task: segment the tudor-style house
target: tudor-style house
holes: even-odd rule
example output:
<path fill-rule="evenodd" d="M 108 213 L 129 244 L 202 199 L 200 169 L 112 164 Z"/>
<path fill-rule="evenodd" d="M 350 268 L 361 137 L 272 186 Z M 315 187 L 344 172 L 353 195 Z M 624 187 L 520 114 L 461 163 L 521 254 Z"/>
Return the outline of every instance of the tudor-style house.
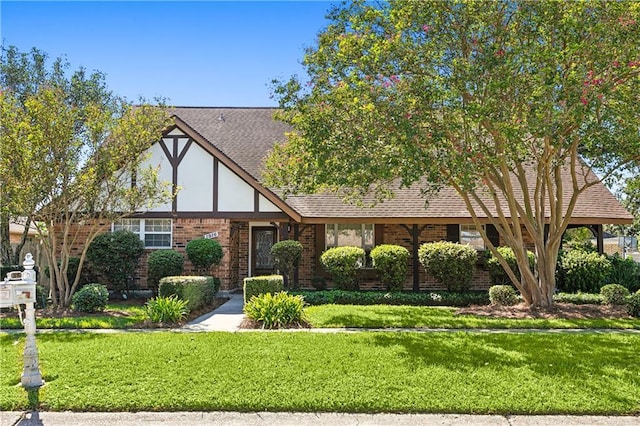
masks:
<path fill-rule="evenodd" d="M 461 199 L 451 189 L 444 189 L 426 205 L 418 187 L 399 190 L 394 198 L 369 209 L 343 203 L 337 195 L 321 194 L 289 197 L 284 201 L 274 190 L 263 185 L 260 176 L 263 160 L 275 143 L 282 142 L 290 128 L 285 124 L 274 120 L 272 108 L 213 108 L 179 107 L 172 110 L 176 122 L 150 150 L 149 164 L 159 167 L 160 178 L 171 182 L 180 189 L 173 202 L 112 224 L 112 230 L 127 229 L 139 234 L 148 250 L 169 249 L 183 251 L 190 240 L 203 237 L 218 239 L 225 253 L 222 263 L 211 272 L 222 280 L 222 289 L 240 288 L 244 277 L 275 273 L 269 254 L 270 247 L 280 239 L 294 239 L 300 241 L 304 247 L 303 258 L 296 272 L 296 277 L 302 287 L 310 287 L 313 278 L 325 275 L 317 259 L 329 246 L 356 245 L 368 250 L 381 243 L 402 245 L 412 253 L 405 289 L 421 290 L 438 288 L 436 281 L 427 275 L 417 262 L 417 248 L 424 242 L 447 240 L 470 244 L 482 251 L 484 245 Z M 601 245 L 603 224 L 631 223 L 632 217 L 602 184 L 596 184 L 580 199 L 572 217 L 572 224 L 593 228 Z M 488 273 L 477 267 L 472 286 L 485 289 L 489 284 Z M 363 288 L 376 288 L 375 274 L 365 267 L 362 273 Z M 136 285 L 146 287 L 146 256 L 140 265 Z M 494 243 L 499 244 L 499 237 L 491 225 L 485 225 Z"/>

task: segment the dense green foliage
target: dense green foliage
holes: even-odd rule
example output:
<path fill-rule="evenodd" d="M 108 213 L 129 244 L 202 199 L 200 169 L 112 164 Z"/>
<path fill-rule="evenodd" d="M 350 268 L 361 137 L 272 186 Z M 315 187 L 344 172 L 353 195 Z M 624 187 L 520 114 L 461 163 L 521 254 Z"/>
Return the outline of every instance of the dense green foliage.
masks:
<path fill-rule="evenodd" d="M 327 249 L 320 257 L 320 261 L 325 270 L 331 274 L 334 288 L 340 290 L 358 290 L 359 286 L 357 278 L 357 271 L 363 266 L 365 259 L 365 252 L 361 247 L 347 246 L 335 247 Z"/>
<path fill-rule="evenodd" d="M 138 235 L 125 229 L 113 232 L 109 232 L 98 235 L 91 244 L 87 252 L 87 260 L 91 265 L 92 270 L 100 275 L 100 280 L 114 290 L 121 291 L 125 289 L 129 280 L 132 280 L 140 258 L 144 252 L 144 244 Z"/>
<path fill-rule="evenodd" d="M 580 250 L 572 250 L 562 254 L 560 260 L 559 271 L 558 290 L 566 292 L 577 292 L 598 293 L 608 278 L 611 270 L 611 264 L 606 256 L 593 252 L 587 252 Z"/>
<path fill-rule="evenodd" d="M 487 257 L 486 262 L 486 266 L 492 281 L 493 285 L 513 285 L 511 280 L 498 260 L 489 250 L 485 253 Z M 512 249 L 509 247 L 497 247 L 496 249 L 509 265 L 514 272 L 517 278 L 521 278 L 519 270 L 517 266 L 517 262 Z M 533 270 L 535 265 L 535 255 L 531 251 L 527 251 L 528 260 L 529 260 L 530 269 Z"/>
<path fill-rule="evenodd" d="M 616 253 L 608 258 L 611 263 L 611 272 L 607 281 L 610 283 L 618 283 L 622 285 L 632 292 L 640 290 L 640 263 L 635 262 L 631 257 L 624 259 Z"/>
<path fill-rule="evenodd" d="M 567 293 L 559 292 L 554 295 L 554 301 L 558 303 L 586 304 L 603 304 L 603 298 L 601 294 L 597 293 L 597 294 L 577 292 L 578 293 Z"/>
<path fill-rule="evenodd" d="M 268 293 L 274 293 L 282 291 L 284 286 L 284 281 L 282 275 L 271 275 L 267 276 L 249 277 L 244 279 L 243 284 L 244 300 L 245 304 L 253 297 Z"/>
<path fill-rule="evenodd" d="M 375 246 L 370 253 L 373 267 L 377 272 L 381 281 L 386 286 L 388 291 L 402 291 L 408 267 L 408 260 L 410 255 L 408 250 L 402 246 L 386 244 Z"/>
<path fill-rule="evenodd" d="M 166 297 L 174 295 L 182 300 L 187 301 L 187 310 L 193 311 L 212 303 L 219 288 L 220 281 L 209 276 L 169 276 L 160 278 L 158 294 L 161 297 Z"/>
<path fill-rule="evenodd" d="M 489 299 L 492 305 L 504 306 L 508 306 L 515 305 L 518 301 L 517 295 L 513 287 L 509 285 L 495 285 L 489 288 Z"/>
<path fill-rule="evenodd" d="M 600 294 L 602 295 L 604 304 L 613 305 L 625 305 L 626 299 L 630 294 L 629 290 L 623 286 L 619 284 L 608 284 L 603 286 L 600 290 Z"/>
<path fill-rule="evenodd" d="M 285 283 L 285 288 L 296 288 L 298 287 L 297 283 L 293 282 L 292 283 L 294 270 L 301 258 L 303 251 L 303 247 L 300 242 L 292 240 L 286 240 L 275 243 L 271 248 L 270 253 L 274 266 L 284 275 Z"/>
<path fill-rule="evenodd" d="M 244 310 L 247 317 L 260 323 L 263 328 L 269 329 L 296 326 L 300 326 L 303 322 L 304 318 L 303 312 L 304 300 L 302 296 L 291 295 L 286 292 L 278 292 L 274 293 L 266 293 L 256 296 L 252 296 L 250 300 L 245 303 Z"/>
<path fill-rule="evenodd" d="M 465 293 L 437 291 L 427 292 L 392 292 L 327 290 L 323 291 L 298 291 L 292 293 L 304 296 L 306 304 L 313 305 L 333 304 L 354 305 L 374 305 L 378 304 L 393 305 L 438 306 L 457 306 L 482 305 L 489 304 L 489 300 L 487 292 L 467 292 Z"/>
<path fill-rule="evenodd" d="M 173 333 L 169 332 L 131 333 L 109 334 L 50 333 L 37 335 L 39 354 L 47 385 L 40 390 L 40 411 L 114 412 L 171 411 L 309 412 L 354 412 L 514 414 L 637 414 L 640 383 L 634 361 L 640 342 L 639 335 L 604 333 L 409 333 L 388 332 L 376 333 Z M 28 410 L 27 393 L 17 384 L 22 370 L 23 335 L 0 335 L 0 408 L 3 412 Z"/>
<path fill-rule="evenodd" d="M 107 305 L 109 294 L 106 286 L 96 283 L 92 283 L 84 286 L 72 296 L 72 306 L 75 311 L 91 313 L 96 312 L 103 311 Z"/>
<path fill-rule="evenodd" d="M 163 324 L 176 324 L 183 320 L 189 312 L 188 306 L 188 301 L 179 299 L 175 294 L 171 296 L 165 297 L 159 296 L 148 300 L 145 306 L 145 312 L 149 320 L 154 323 Z"/>
<path fill-rule="evenodd" d="M 428 273 L 445 286 L 449 292 L 464 292 L 468 290 L 478 258 L 478 254 L 476 250 L 470 246 L 444 241 L 439 242 L 427 243 L 421 245 L 419 249 L 419 260 Z"/>
<path fill-rule="evenodd" d="M 218 265 L 221 261 L 223 257 L 223 252 L 221 244 L 218 241 L 213 239 L 200 238 L 188 241 L 186 248 L 187 257 L 196 269 L 198 271 L 204 274 L 207 274 L 212 266 Z"/>
<path fill-rule="evenodd" d="M 182 254 L 174 250 L 164 249 L 166 250 L 155 250 L 150 253 L 147 260 L 147 286 L 155 292 L 157 292 L 160 279 L 164 277 L 181 275 L 184 267 L 184 258 Z"/>

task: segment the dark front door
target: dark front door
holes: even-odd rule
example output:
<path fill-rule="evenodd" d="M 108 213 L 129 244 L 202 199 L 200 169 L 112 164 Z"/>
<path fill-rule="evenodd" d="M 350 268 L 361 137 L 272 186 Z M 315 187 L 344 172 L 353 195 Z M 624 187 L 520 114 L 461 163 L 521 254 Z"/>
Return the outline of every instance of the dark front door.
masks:
<path fill-rule="evenodd" d="M 252 242 L 251 253 L 252 265 L 251 276 L 269 275 L 274 273 L 275 271 L 270 253 L 271 248 L 276 241 L 277 236 L 277 232 L 276 228 L 270 227 L 252 227 Z"/>

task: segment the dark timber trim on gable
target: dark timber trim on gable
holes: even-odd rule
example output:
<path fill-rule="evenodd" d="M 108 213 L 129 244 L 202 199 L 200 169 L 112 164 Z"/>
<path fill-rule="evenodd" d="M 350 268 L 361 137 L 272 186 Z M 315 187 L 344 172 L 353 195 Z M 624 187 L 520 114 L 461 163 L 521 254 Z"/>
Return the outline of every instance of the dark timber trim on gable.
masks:
<path fill-rule="evenodd" d="M 263 186 L 252 176 L 248 173 L 230 158 L 202 136 L 176 115 L 173 116 L 176 126 L 168 132 L 176 128 L 183 132 L 187 136 L 195 141 L 200 146 L 221 162 L 228 168 L 236 174 L 268 200 L 275 205 L 296 222 L 301 222 L 302 216 L 294 210 L 287 204 L 283 202 L 280 198 L 268 189 Z M 214 167 L 217 171 L 216 163 L 214 163 Z M 165 137 L 173 137 L 171 134 Z M 214 191 L 217 191 L 215 184 Z"/>

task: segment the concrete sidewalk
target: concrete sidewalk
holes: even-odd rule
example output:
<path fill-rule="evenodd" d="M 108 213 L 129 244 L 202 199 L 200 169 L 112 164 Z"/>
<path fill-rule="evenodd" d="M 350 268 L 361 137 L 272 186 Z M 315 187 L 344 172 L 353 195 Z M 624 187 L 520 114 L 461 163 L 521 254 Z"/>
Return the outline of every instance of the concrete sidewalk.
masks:
<path fill-rule="evenodd" d="M 376 414 L 318 413 L 260 412 L 247 413 L 225 412 L 135 412 L 102 413 L 90 412 L 86 413 L 66 412 L 2 412 L 0 416 L 0 425 L 5 426 L 78 426 L 82 425 L 101 426 L 135 426 L 143 424 L 147 426 L 210 425 L 282 426 L 291 425 L 317 425 L 322 426 L 345 425 L 390 425 L 394 426 L 413 425 L 531 426 L 542 425 L 576 426 L 581 425 L 606 426 L 637 426 L 640 422 L 640 416 L 571 416 L 477 415 L 455 414 L 392 414 L 388 413 Z"/>

